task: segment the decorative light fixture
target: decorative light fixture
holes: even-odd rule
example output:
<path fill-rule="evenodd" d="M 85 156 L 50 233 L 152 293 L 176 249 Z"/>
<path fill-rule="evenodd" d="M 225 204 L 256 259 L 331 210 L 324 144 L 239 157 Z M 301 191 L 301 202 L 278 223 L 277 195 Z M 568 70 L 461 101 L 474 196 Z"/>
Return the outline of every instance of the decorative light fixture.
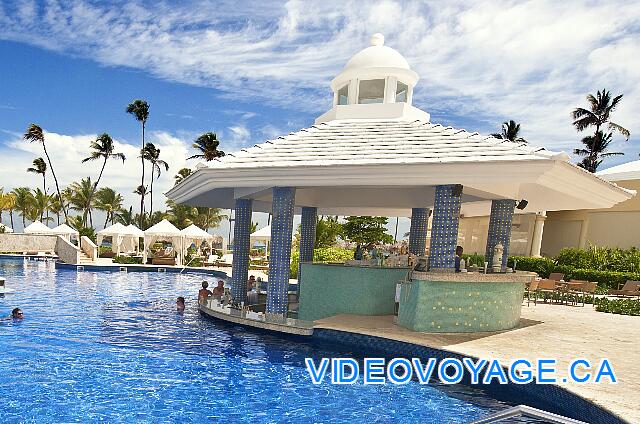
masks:
<path fill-rule="evenodd" d="M 520 210 L 524 210 L 527 206 L 528 205 L 528 201 L 524 199 L 520 200 L 516 207 L 516 208 Z"/>

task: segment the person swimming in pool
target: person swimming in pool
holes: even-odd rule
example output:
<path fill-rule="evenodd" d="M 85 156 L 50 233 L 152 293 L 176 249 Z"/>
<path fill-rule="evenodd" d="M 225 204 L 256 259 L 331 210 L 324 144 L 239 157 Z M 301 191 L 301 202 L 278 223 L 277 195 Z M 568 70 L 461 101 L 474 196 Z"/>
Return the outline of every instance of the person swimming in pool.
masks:
<path fill-rule="evenodd" d="M 23 312 L 19 307 L 18 309 L 17 307 L 13 309 L 11 313 L 11 316 L 4 318 L 0 319 L 1 320 L 22 320 L 24 316 Z"/>
<path fill-rule="evenodd" d="M 185 308 L 185 298 L 181 296 L 179 297 L 178 297 L 176 302 L 177 312 L 184 312 Z"/>

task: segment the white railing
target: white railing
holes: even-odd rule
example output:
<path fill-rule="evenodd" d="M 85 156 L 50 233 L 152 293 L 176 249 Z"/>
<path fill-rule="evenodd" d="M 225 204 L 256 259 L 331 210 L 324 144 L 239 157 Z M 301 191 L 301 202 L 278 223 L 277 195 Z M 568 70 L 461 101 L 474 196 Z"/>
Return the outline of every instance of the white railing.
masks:
<path fill-rule="evenodd" d="M 484 424 L 495 423 L 510 418 L 523 416 L 526 417 L 538 418 L 548 423 L 569 424 L 587 424 L 587 423 L 542 410 L 523 405 L 519 405 L 494 414 L 489 416 L 472 422 L 471 424 Z"/>
<path fill-rule="evenodd" d="M 92 240 L 85 236 L 82 236 L 80 240 L 80 247 L 83 252 L 90 258 L 92 262 L 96 262 L 98 257 L 98 246 L 92 242 Z"/>
<path fill-rule="evenodd" d="M 78 264 L 80 260 L 80 249 L 69 241 L 63 237 L 57 236 L 55 248 L 55 251 L 60 260 L 68 264 Z"/>

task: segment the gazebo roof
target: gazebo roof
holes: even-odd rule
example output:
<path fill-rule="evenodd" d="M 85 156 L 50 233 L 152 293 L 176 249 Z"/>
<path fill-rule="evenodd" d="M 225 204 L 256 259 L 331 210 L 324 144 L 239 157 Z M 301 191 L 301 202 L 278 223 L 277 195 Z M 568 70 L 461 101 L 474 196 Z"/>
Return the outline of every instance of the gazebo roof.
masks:
<path fill-rule="evenodd" d="M 210 234 L 198 227 L 194 224 L 191 225 L 182 230 L 181 229 L 181 234 L 187 238 L 192 239 L 213 239 L 213 235 Z"/>
<path fill-rule="evenodd" d="M 173 237 L 182 235 L 179 229 L 172 224 L 168 220 L 164 219 L 163 220 L 143 232 L 147 236 L 166 236 Z"/>
<path fill-rule="evenodd" d="M 250 240 L 264 240 L 269 241 L 271 238 L 271 227 L 272 226 L 268 225 L 254 232 L 250 235 Z"/>
<path fill-rule="evenodd" d="M 66 224 L 62 224 L 52 229 L 51 232 L 58 234 L 71 234 L 71 235 L 75 234 L 79 234 L 79 232 Z"/>
<path fill-rule="evenodd" d="M 431 123 L 428 113 L 412 106 L 413 88 L 419 78 L 398 52 L 384 46 L 384 37 L 377 33 L 371 40 L 371 46 L 358 53 L 332 82 L 333 107 L 318 118 L 313 126 L 222 157 L 198 166 L 196 171 L 167 192 L 167 196 L 178 203 L 210 207 L 233 208 L 237 198 L 253 199 L 253 211 L 271 211 L 272 186 L 296 187 L 295 206 L 316 206 L 319 214 L 410 216 L 412 208 L 433 206 L 435 185 L 458 184 L 463 186 L 463 214 L 466 207 L 488 209 L 488 200 L 499 199 L 527 200 L 526 212 L 607 208 L 632 197 L 635 193 L 612 184 L 570 163 L 567 153 L 549 151 L 532 145 L 507 141 L 469 131 Z"/>
<path fill-rule="evenodd" d="M 143 231 L 133 224 L 130 224 L 125 227 L 127 231 L 127 234 L 134 236 L 140 237 L 144 237 L 145 233 Z"/>
<path fill-rule="evenodd" d="M 41 222 L 39 221 L 35 221 L 23 229 L 24 233 L 31 234 L 54 234 L 51 228 L 48 227 Z"/>
<path fill-rule="evenodd" d="M 99 231 L 96 233 L 97 235 L 108 236 L 119 235 L 124 234 L 128 234 L 127 229 L 123 224 L 119 223 L 116 223 L 104 229 Z"/>

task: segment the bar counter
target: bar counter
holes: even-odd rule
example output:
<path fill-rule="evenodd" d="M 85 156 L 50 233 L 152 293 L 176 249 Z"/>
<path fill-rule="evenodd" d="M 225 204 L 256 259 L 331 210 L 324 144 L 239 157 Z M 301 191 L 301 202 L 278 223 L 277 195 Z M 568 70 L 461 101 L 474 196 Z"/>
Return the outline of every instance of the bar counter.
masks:
<path fill-rule="evenodd" d="M 404 282 L 401 286 L 399 305 L 398 324 L 413 331 L 445 333 L 501 331 L 515 327 L 520 320 L 521 308 L 526 284 L 536 277 L 536 273 L 522 272 L 500 274 L 466 273 L 413 272 L 412 281 Z"/>

